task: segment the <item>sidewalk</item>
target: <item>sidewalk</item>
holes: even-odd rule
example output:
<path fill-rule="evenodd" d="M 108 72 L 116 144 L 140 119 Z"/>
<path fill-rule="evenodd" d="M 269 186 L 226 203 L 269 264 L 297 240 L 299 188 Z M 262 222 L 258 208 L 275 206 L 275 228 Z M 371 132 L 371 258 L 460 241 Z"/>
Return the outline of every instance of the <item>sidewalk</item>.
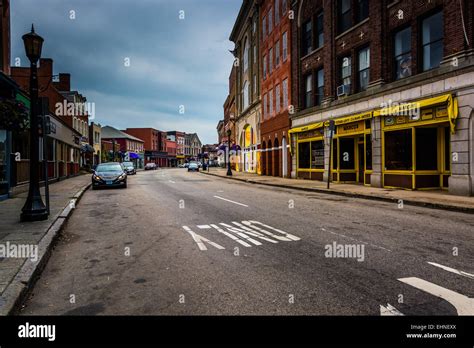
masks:
<path fill-rule="evenodd" d="M 35 222 L 20 222 L 20 213 L 27 196 L 27 192 L 21 193 L 10 199 L 0 202 L 0 251 L 2 251 L 0 258 L 0 315 L 8 315 L 22 299 L 32 285 L 35 276 L 37 276 L 46 263 L 49 255 L 50 246 L 72 211 L 75 204 L 90 185 L 90 175 L 80 175 L 50 185 L 50 215 L 47 220 Z M 35 250 L 31 258 L 19 258 L 13 256 L 13 250 L 18 250 L 19 245 L 31 251 Z M 10 257 L 2 258 L 6 249 L 10 250 Z M 44 191 L 42 187 L 43 200 L 44 202 Z"/>
<path fill-rule="evenodd" d="M 233 177 L 226 176 L 227 170 L 222 168 L 210 168 L 210 172 L 200 171 L 207 175 L 212 175 L 228 179 L 243 181 L 248 183 L 265 185 L 320 193 L 340 195 L 361 198 L 393 202 L 398 204 L 399 200 L 403 200 L 403 204 L 422 206 L 432 208 L 464 212 L 474 214 L 474 197 L 469 197 L 450 195 L 448 192 L 439 190 L 429 191 L 414 191 L 398 189 L 377 188 L 353 184 L 341 184 L 331 183 L 329 191 L 325 182 L 310 180 L 279 178 L 281 177 L 262 176 L 255 174 L 232 171 Z"/>

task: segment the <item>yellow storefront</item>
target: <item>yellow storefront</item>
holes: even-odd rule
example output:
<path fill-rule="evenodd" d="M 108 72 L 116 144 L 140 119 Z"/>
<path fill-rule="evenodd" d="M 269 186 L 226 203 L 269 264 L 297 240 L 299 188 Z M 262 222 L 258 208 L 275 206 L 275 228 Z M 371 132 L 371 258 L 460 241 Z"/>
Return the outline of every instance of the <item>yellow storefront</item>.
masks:
<path fill-rule="evenodd" d="M 295 152 L 297 166 L 296 169 L 296 174 L 297 178 L 317 180 L 323 180 L 324 168 L 324 125 L 322 121 L 313 125 L 290 129 L 289 133 L 289 137 L 291 140 L 291 135 L 294 134 L 296 143 L 296 148 L 294 151 L 291 147 L 289 152 Z"/>
<path fill-rule="evenodd" d="M 394 107 L 387 110 L 375 111 L 374 116 L 381 116 L 382 140 L 382 170 L 383 186 L 389 188 L 393 187 L 409 189 L 444 189 L 448 187 L 448 179 L 451 173 L 450 136 L 455 130 L 455 121 L 458 113 L 457 100 L 450 95 L 422 100 Z"/>

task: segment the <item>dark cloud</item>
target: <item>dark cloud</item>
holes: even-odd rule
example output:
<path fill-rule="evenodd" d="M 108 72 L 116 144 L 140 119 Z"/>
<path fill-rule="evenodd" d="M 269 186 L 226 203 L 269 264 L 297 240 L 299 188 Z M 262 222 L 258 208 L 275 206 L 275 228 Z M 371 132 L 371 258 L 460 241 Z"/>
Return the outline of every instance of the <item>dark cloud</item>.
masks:
<path fill-rule="evenodd" d="M 24 52 L 21 36 L 28 31 L 33 21 L 37 32 L 45 39 L 43 56 L 54 59 L 54 73 L 71 72 L 72 87 L 85 95 L 90 102 L 96 103 L 96 116 L 98 122 L 118 127 L 149 126 L 165 130 L 197 131 L 203 142 L 216 142 L 216 123 L 223 116 L 222 106 L 228 91 L 228 77 L 233 58 L 227 50 L 233 48 L 228 38 L 242 1 L 238 0 L 73 0 L 13 0 L 12 5 L 12 62 L 18 56 L 25 67 L 27 61 Z M 179 105 L 185 105 L 185 114 L 179 114 Z M 130 58 L 130 67 L 124 67 L 125 58 Z M 185 20 L 179 19 L 180 11 L 184 11 Z M 75 19 L 70 18 L 71 14 L 75 14 Z"/>

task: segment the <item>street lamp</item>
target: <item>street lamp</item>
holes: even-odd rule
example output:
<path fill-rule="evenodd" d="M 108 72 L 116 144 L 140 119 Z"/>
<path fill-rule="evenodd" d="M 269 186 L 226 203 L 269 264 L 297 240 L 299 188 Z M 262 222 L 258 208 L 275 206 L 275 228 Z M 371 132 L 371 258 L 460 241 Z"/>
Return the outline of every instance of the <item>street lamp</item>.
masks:
<path fill-rule="evenodd" d="M 231 129 L 229 129 L 227 130 L 228 142 L 227 160 L 227 176 L 232 176 L 231 166 L 230 157 L 230 143 Z"/>
<path fill-rule="evenodd" d="M 32 24 L 31 32 L 22 36 L 24 43 L 26 55 L 30 61 L 30 135 L 30 165 L 29 171 L 30 175 L 29 182 L 29 190 L 27 199 L 24 206 L 20 217 L 21 221 L 36 221 L 48 219 L 48 213 L 45 205 L 42 200 L 39 184 L 39 137 L 38 128 L 39 124 L 38 119 L 38 91 L 37 68 L 37 63 L 41 55 L 43 38 L 36 34 Z M 46 176 L 44 180 L 49 180 Z"/>

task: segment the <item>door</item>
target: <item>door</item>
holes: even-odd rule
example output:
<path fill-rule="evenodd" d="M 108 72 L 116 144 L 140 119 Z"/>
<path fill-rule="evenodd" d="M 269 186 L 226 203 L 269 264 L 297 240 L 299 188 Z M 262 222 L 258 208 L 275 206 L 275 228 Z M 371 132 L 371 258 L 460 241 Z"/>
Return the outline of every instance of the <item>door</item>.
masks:
<path fill-rule="evenodd" d="M 358 181 L 360 184 L 364 184 L 365 160 L 365 155 L 363 138 L 359 138 L 358 141 Z"/>

